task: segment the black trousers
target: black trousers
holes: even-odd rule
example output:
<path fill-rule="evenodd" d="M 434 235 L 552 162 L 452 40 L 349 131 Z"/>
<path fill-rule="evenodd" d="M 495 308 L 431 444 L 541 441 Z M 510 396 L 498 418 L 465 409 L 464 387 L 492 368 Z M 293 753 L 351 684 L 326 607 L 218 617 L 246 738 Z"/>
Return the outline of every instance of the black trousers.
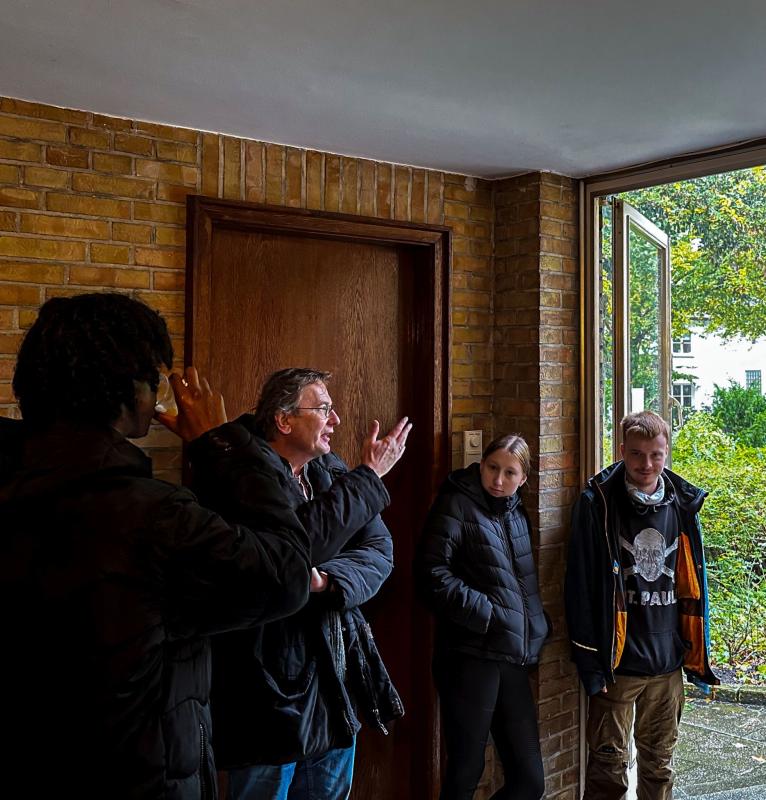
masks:
<path fill-rule="evenodd" d="M 437 653 L 433 669 L 440 701 L 447 756 L 447 768 L 439 800 L 471 800 L 484 769 L 486 744 L 490 730 L 503 767 L 506 784 L 492 796 L 492 800 L 540 800 L 544 791 L 544 777 L 536 713 L 526 669 L 509 663 L 478 658 L 459 653 Z"/>

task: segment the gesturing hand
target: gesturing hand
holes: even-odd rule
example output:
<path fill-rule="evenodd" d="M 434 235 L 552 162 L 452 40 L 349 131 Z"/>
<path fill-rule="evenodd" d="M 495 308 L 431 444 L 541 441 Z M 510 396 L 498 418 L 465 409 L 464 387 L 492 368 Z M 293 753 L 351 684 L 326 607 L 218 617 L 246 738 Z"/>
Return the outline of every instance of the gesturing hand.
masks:
<path fill-rule="evenodd" d="M 205 378 L 200 380 L 196 367 L 190 366 L 185 369 L 183 377 L 173 372 L 169 377 L 178 408 L 178 415 L 176 416 L 162 412 L 155 412 L 156 419 L 188 443 L 206 432 L 227 421 L 223 398 L 219 392 L 213 392 Z"/>
<path fill-rule="evenodd" d="M 412 427 L 407 417 L 403 417 L 381 440 L 377 439 L 380 428 L 379 420 L 373 420 L 368 435 L 363 442 L 361 463 L 373 469 L 379 477 L 383 477 L 396 463 L 401 457 L 404 452 L 407 438 Z"/>

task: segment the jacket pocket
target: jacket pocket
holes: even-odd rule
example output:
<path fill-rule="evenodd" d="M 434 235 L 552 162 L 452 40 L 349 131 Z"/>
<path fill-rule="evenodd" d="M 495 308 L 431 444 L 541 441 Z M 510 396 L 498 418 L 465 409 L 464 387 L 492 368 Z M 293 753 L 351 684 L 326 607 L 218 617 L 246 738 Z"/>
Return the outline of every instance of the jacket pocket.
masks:
<path fill-rule="evenodd" d="M 257 663 L 252 679 L 257 692 L 254 708 L 260 717 L 253 722 L 257 744 L 245 755 L 259 763 L 275 764 L 304 758 L 330 749 L 333 745 L 329 737 L 328 709 L 320 691 L 317 662 L 312 658 L 298 677 L 289 679 L 273 674 Z"/>
<path fill-rule="evenodd" d="M 284 703 L 305 705 L 310 703 L 313 695 L 312 688 L 317 682 L 317 668 L 316 661 L 312 659 L 300 675 L 295 678 L 287 678 L 283 676 L 277 676 L 268 671 L 263 664 L 259 664 L 263 682 L 276 704 Z"/>

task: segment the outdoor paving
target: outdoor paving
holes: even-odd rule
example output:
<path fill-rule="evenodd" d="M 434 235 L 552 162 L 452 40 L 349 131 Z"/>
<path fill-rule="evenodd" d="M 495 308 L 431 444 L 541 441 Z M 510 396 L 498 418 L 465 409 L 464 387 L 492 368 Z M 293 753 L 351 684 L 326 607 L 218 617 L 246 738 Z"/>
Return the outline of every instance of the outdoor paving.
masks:
<path fill-rule="evenodd" d="M 674 795 L 679 800 L 766 800 L 766 706 L 691 699 L 686 702 L 681 723 L 680 738 L 674 761 L 677 774 Z"/>
<path fill-rule="evenodd" d="M 766 705 L 750 705 L 698 699 L 687 699 L 681 721 L 680 736 L 674 759 L 676 778 L 674 789 L 674 800 L 766 800 Z M 635 773 L 633 776 L 629 800 L 635 800 Z"/>

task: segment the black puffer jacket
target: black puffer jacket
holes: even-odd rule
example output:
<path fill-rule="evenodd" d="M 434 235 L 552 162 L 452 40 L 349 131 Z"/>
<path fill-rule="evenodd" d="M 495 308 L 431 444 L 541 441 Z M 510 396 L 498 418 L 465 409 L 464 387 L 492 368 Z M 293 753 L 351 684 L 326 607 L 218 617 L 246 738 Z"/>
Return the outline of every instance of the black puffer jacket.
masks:
<path fill-rule="evenodd" d="M 518 664 L 536 664 L 549 628 L 539 596 L 535 563 L 531 549 L 529 521 L 517 494 L 499 504 L 482 490 L 478 463 L 450 474 L 441 489 L 427 519 L 416 562 L 416 579 L 422 596 L 438 617 L 436 650 L 451 649 L 490 659 L 506 660 Z"/>
<path fill-rule="evenodd" d="M 5 775 L 23 776 L 27 787 L 18 796 L 49 797 L 70 794 L 80 798 L 195 800 L 215 797 L 215 774 L 210 741 L 210 672 L 208 634 L 250 625 L 297 610 L 308 598 L 309 566 L 307 537 L 292 510 L 277 499 L 281 488 L 271 477 L 253 473 L 253 489 L 275 498 L 257 534 L 229 524 L 198 505 L 191 492 L 151 478 L 151 460 L 113 429 L 78 430 L 63 428 L 28 440 L 14 477 L 0 489 L 0 601 L 3 647 L 0 670 L 3 692 L 3 743 L 0 757 Z"/>
<path fill-rule="evenodd" d="M 252 630 L 213 638 L 213 711 L 217 760 L 224 767 L 287 763 L 350 745 L 360 726 L 357 714 L 384 733 L 386 723 L 403 714 L 402 703 L 390 680 L 359 606 L 375 595 L 393 568 L 392 539 L 379 514 L 390 500 L 384 485 L 374 472 L 363 465 L 350 471 L 334 453 L 311 460 L 305 469 L 315 497 L 307 503 L 289 466 L 258 434 L 253 415 L 246 415 L 208 435 L 222 450 L 235 456 L 244 453 L 280 481 L 312 541 L 312 564 L 330 575 L 334 590 L 316 594 L 299 614 Z M 263 498 L 252 494 L 246 480 L 228 480 L 223 473 L 208 470 L 194 475 L 203 500 L 231 520 L 256 525 L 262 513 Z M 339 679 L 333 660 L 332 634 L 328 622 L 328 608 L 340 612 L 348 673 L 345 682 Z"/>

